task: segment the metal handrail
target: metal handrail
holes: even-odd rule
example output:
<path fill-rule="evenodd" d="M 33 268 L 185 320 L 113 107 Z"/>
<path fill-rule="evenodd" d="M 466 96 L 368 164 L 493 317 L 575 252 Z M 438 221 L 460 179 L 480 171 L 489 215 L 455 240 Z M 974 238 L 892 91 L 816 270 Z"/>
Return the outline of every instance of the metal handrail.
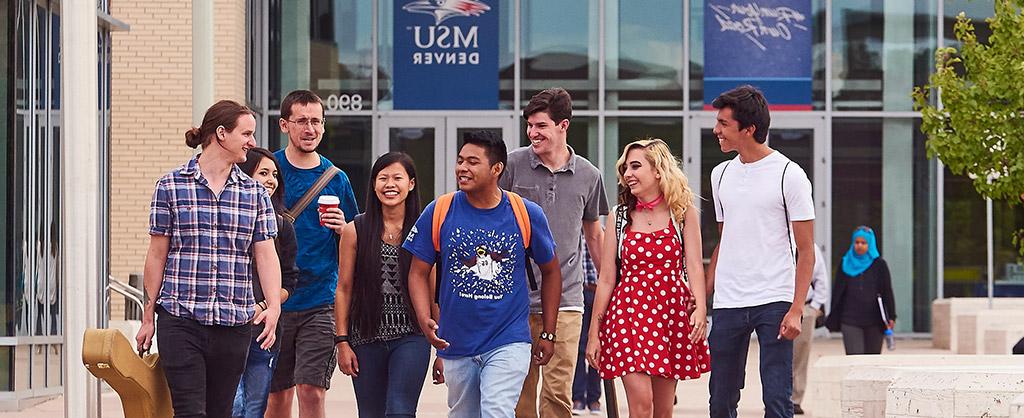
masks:
<path fill-rule="evenodd" d="M 143 300 L 144 295 L 142 291 L 117 280 L 112 277 L 108 277 L 108 289 L 122 295 L 127 299 L 135 303 L 141 311 L 144 309 L 144 304 Z"/>

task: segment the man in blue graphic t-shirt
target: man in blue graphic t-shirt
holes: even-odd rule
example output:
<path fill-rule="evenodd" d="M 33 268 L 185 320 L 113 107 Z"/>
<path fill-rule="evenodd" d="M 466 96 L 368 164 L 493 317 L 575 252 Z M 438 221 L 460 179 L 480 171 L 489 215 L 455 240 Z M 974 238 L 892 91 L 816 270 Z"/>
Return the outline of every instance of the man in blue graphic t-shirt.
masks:
<path fill-rule="evenodd" d="M 449 417 L 512 417 L 531 361 L 531 336 L 528 322 L 529 302 L 524 243 L 509 197 L 497 184 L 506 164 L 507 152 L 503 140 L 492 132 L 478 131 L 466 135 L 458 156 L 456 174 L 460 191 L 455 194 L 440 230 L 440 252 L 434 253 L 432 227 L 435 203 L 428 204 L 402 246 L 414 255 L 409 274 L 409 294 L 423 334 L 437 348 L 440 361 L 435 363 L 434 380 L 448 384 Z M 532 361 L 539 365 L 547 364 L 552 355 L 561 286 L 561 274 L 550 229 L 542 209 L 532 202 L 524 200 L 531 226 L 530 251 L 542 274 L 543 332 L 533 348 Z M 431 294 L 428 272 L 437 261 L 439 319 L 430 318 Z"/>

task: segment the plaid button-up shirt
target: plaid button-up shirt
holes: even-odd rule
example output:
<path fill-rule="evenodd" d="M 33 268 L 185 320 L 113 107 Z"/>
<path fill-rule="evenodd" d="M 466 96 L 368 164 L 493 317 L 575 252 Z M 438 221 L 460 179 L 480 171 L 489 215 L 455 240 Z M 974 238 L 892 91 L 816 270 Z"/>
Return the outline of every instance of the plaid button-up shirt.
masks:
<path fill-rule="evenodd" d="M 233 165 L 223 190 L 218 197 L 210 188 L 208 182 L 200 173 L 197 155 L 186 164 L 162 177 L 157 183 L 151 205 L 149 234 L 170 236 L 170 246 L 164 269 L 163 283 L 156 302 L 172 315 L 195 320 L 204 325 L 236 326 L 249 322 L 253 316 L 252 267 L 253 244 L 277 236 L 276 216 L 266 189 Z"/>

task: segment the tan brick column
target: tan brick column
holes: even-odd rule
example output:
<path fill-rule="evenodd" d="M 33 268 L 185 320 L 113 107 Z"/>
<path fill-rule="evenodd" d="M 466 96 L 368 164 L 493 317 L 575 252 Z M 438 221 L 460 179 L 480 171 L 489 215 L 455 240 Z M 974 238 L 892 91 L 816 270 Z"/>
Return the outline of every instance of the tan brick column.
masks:
<path fill-rule="evenodd" d="M 193 151 L 185 146 L 183 132 L 190 127 L 191 111 L 191 1 L 129 1 L 113 0 L 111 13 L 131 25 L 131 31 L 113 33 L 112 52 L 111 211 L 110 215 L 111 243 L 110 253 L 111 273 L 116 279 L 126 281 L 130 273 L 142 271 L 148 244 L 148 211 L 154 185 L 158 178 L 191 157 Z M 244 102 L 245 88 L 245 0 L 215 0 L 215 86 L 217 99 L 226 98 Z M 123 299 L 115 296 L 112 300 L 111 319 L 123 318 Z"/>

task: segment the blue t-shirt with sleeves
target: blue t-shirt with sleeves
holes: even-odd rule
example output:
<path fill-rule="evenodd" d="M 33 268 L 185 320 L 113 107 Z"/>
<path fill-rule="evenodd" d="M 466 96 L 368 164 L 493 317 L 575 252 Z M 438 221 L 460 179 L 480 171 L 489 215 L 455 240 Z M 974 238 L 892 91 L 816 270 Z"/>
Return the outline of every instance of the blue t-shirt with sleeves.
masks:
<path fill-rule="evenodd" d="M 528 322 L 529 306 L 529 286 L 524 263 L 525 251 L 520 231 L 507 193 L 495 208 L 481 209 L 471 206 L 463 192 L 456 192 L 440 231 L 441 245 L 438 267 L 440 317 L 438 335 L 450 343 L 448 348 L 438 351 L 438 357 L 455 358 L 479 355 L 504 345 L 519 342 L 532 343 Z M 534 262 L 541 264 L 550 262 L 555 256 L 555 245 L 545 216 L 539 205 L 524 199 L 531 223 L 531 249 Z M 436 258 L 431 237 L 434 201 L 423 211 L 402 247 L 424 262 L 433 264 Z"/>
<path fill-rule="evenodd" d="M 285 311 L 293 312 L 306 310 L 333 304 L 338 276 L 338 238 L 336 233 L 328 228 L 320 226 L 317 199 L 316 198 L 295 218 L 294 227 L 297 244 L 296 265 L 300 269 L 295 289 L 281 308 Z M 294 166 L 287 160 L 284 149 L 275 152 L 281 177 L 285 187 L 285 206 L 290 209 L 313 185 L 328 168 L 333 165 L 327 158 L 320 156 L 321 162 L 319 166 L 309 169 L 301 169 Z M 340 171 L 318 195 L 333 195 L 340 199 L 340 209 L 344 212 L 346 220 L 350 221 L 359 213 L 352 187 L 346 172 Z"/>

